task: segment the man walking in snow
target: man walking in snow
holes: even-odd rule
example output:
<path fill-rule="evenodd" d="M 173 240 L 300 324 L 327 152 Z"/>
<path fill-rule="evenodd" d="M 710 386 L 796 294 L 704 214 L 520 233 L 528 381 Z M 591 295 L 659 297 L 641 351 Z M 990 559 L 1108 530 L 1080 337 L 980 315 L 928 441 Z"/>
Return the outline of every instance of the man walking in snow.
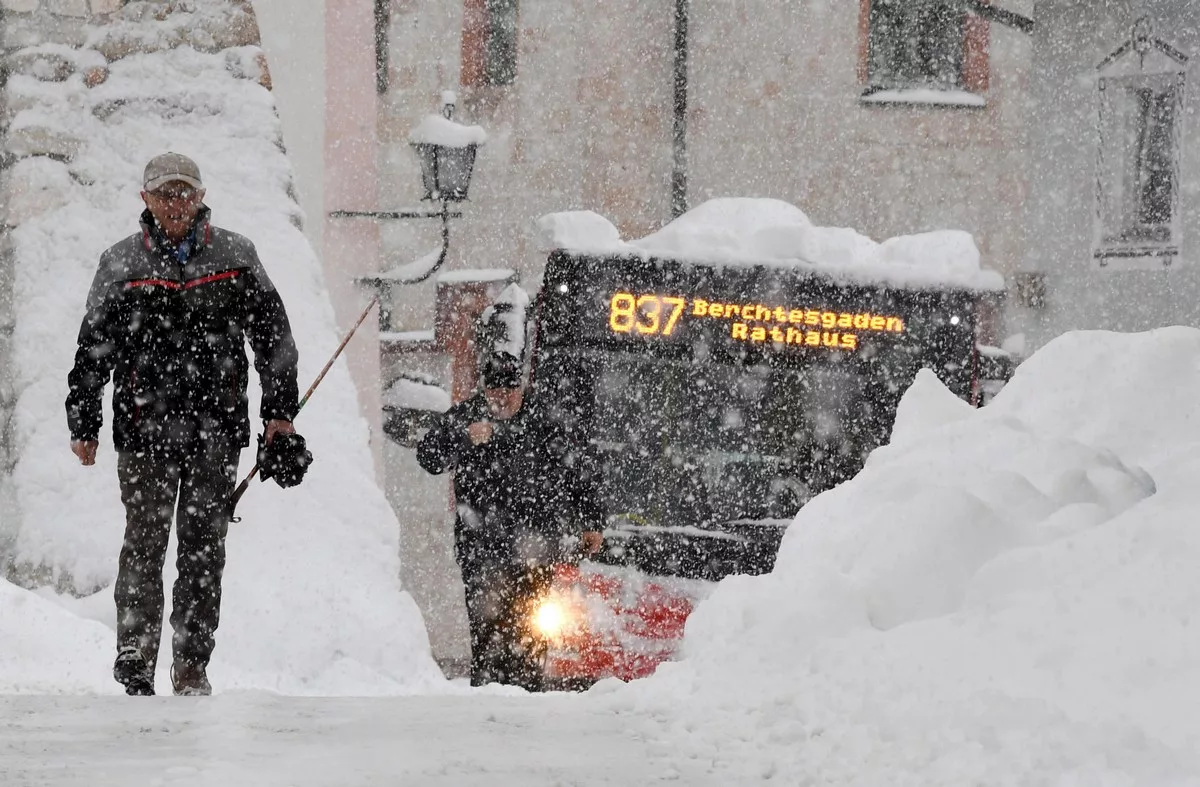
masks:
<path fill-rule="evenodd" d="M 178 535 L 177 579 L 173 587 L 171 680 L 175 694 L 211 694 L 206 672 L 218 627 L 230 497 L 234 488 L 240 450 L 249 444 L 246 338 L 250 340 L 263 393 L 260 410 L 266 443 L 294 431 L 291 422 L 298 410 L 297 354 L 285 308 L 248 238 L 211 226 L 199 169 L 193 160 L 175 152 L 153 158 L 145 168 L 141 230 L 103 252 L 88 298 L 66 402 L 72 451 L 84 466 L 94 465 L 102 422 L 101 398 L 110 375 L 114 382 L 112 432 L 127 523 L 115 587 L 118 650 L 113 674 L 130 695 L 153 695 L 164 603 L 162 572 L 174 513 Z"/>
<path fill-rule="evenodd" d="M 455 528 L 455 552 L 464 583 L 471 642 L 470 684 L 507 683 L 533 690 L 540 688 L 541 676 L 523 640 L 532 603 L 548 585 L 553 565 L 564 561 L 577 543 L 589 555 L 600 548 L 603 515 L 592 480 L 595 464 L 581 446 L 574 445 L 561 427 L 524 402 L 521 360 L 505 352 L 494 352 L 484 359 L 481 374 L 483 392 L 449 409 L 422 439 L 417 452 L 418 463 L 433 475 L 453 469 L 457 517 Z"/>

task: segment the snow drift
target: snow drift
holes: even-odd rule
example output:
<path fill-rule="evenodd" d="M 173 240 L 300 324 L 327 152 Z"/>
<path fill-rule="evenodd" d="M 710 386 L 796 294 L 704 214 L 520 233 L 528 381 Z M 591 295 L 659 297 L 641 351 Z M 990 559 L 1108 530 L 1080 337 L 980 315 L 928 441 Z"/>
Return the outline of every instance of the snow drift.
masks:
<path fill-rule="evenodd" d="M 1144 334 L 1076 333 L 1063 336 L 1034 355 L 993 403 L 978 412 L 964 406 L 926 372 L 904 396 L 891 444 L 875 451 L 859 476 L 804 507 L 786 534 L 774 574 L 726 579 L 688 621 L 684 662 L 666 666 L 645 685 L 623 688 L 611 701 L 686 721 L 698 754 L 718 743 L 750 752 L 760 747 L 764 771 L 827 784 L 1188 784 L 1200 782 L 1200 722 L 1193 710 L 1200 701 L 1200 572 L 1200 533 L 1194 523 L 1200 504 L 1200 421 L 1194 395 L 1200 388 L 1200 330 L 1174 327 Z"/>

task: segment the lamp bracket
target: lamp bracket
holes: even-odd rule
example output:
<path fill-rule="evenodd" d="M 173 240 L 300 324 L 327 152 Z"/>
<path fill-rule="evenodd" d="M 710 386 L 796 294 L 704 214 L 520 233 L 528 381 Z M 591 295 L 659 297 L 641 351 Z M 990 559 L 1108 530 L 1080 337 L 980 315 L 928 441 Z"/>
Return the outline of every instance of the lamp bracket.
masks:
<path fill-rule="evenodd" d="M 461 218 L 463 214 L 459 211 L 444 211 L 440 209 L 422 209 L 418 208 L 395 211 L 346 211 L 340 210 L 328 212 L 329 218 L 361 218 L 384 219 L 411 219 L 434 218 Z"/>

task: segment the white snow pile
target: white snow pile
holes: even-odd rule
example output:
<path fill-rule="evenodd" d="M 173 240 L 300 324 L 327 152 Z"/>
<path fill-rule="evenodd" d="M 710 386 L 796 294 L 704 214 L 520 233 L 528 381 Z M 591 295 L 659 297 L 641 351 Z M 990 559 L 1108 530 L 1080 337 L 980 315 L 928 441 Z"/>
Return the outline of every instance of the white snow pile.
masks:
<path fill-rule="evenodd" d="M 487 135 L 483 128 L 477 125 L 469 125 L 461 124 L 437 114 L 429 114 L 424 117 L 418 125 L 411 130 L 409 138 L 410 143 L 439 145 L 447 147 L 464 148 L 473 145 L 484 145 L 487 140 Z"/>
<path fill-rule="evenodd" d="M 494 326 L 496 335 L 492 337 L 491 347 L 493 352 L 504 353 L 519 359 L 524 359 L 525 353 L 527 327 L 527 315 L 530 305 L 530 297 L 516 282 L 505 287 L 481 314 L 479 320 L 481 324 Z"/>
<path fill-rule="evenodd" d="M 46 158 L 22 159 L 8 173 L 28 186 L 19 202 L 20 225 L 13 231 L 16 253 L 14 368 L 10 370 L 18 396 L 12 430 L 18 462 L 13 476 L 19 519 L 1 522 L 0 543 L 13 543 L 15 571 L 28 583 L 49 580 L 87 599 L 40 597 L 0 582 L 0 691 L 70 690 L 78 683 L 59 661 L 86 666 L 94 690 L 117 690 L 108 675 L 115 648 L 112 584 L 123 533 L 124 511 L 119 502 L 108 397 L 97 467 L 82 468 L 69 451 L 63 404 L 86 294 L 102 250 L 138 229 L 140 177 L 147 159 L 171 149 L 196 158 L 204 177 L 215 224 L 250 237 L 288 307 L 301 357 L 300 380 L 302 392 L 337 345 L 338 333 L 317 258 L 297 226 L 299 209 L 289 195 L 291 168 L 279 144 L 280 126 L 270 93 L 252 80 L 236 78 L 222 53 L 205 54 L 184 46 L 167 52 L 128 56 L 112 63 L 108 82 L 88 90 L 77 75 L 56 84 L 14 74 L 6 85 L 14 107 L 48 131 L 77 139 L 80 147 L 68 164 Z M 398 524 L 375 479 L 367 431 L 348 372 L 339 362 L 296 421 L 317 458 L 303 486 L 288 490 L 255 482 L 242 501 L 228 537 L 223 610 L 211 675 L 218 690 L 238 687 L 315 694 L 410 692 L 442 685 L 416 605 L 399 584 Z M 167 591 L 175 575 L 173 540 L 167 560 Z M 168 627 L 159 679 L 170 664 Z M 250 390 L 252 417 L 257 418 L 258 389 Z M 255 457 L 246 450 L 240 475 L 244 476 Z"/>
<path fill-rule="evenodd" d="M 113 692 L 118 688 L 111 680 L 113 631 L 99 622 L 87 620 L 36 594 L 0 580 L 0 639 L 5 644 L 0 650 L 0 693 L 70 693 Z"/>
<path fill-rule="evenodd" d="M 445 261 L 440 247 L 430 251 L 415 260 L 394 267 L 380 274 L 378 278 L 387 281 L 398 283 L 414 283 L 422 281 L 430 276 L 438 265 Z"/>
<path fill-rule="evenodd" d="M 780 264 L 835 276 L 907 287 L 953 286 L 981 290 L 1000 290 L 1005 286 L 1001 274 L 981 266 L 979 252 L 970 233 L 954 230 L 941 230 L 894 238 L 878 243 L 850 228 L 816 227 L 800 209 L 784 201 L 756 198 L 722 198 L 706 201 L 645 238 L 623 242 L 617 229 L 605 218 L 588 210 L 547 214 L 536 221 L 539 248 L 568 250 L 596 254 L 635 254 L 717 264 Z"/>
<path fill-rule="evenodd" d="M 451 398 L 449 392 L 432 381 L 427 382 L 404 378 L 397 378 L 382 394 L 382 405 L 386 408 L 422 410 L 443 413 L 451 407 Z"/>
<path fill-rule="evenodd" d="M 557 212 L 543 215 L 534 222 L 538 249 L 546 252 L 558 249 L 609 252 L 629 252 L 628 248 L 621 239 L 619 230 L 604 216 L 589 210 Z"/>
<path fill-rule="evenodd" d="M 644 685 L 619 690 L 607 701 L 652 712 L 685 732 L 698 757 L 740 750 L 789 783 L 840 785 L 1151 785 L 1200 784 L 1200 530 L 1196 524 L 1200 503 L 1200 330 L 1174 327 L 1144 334 L 1070 333 L 1033 355 L 988 408 L 972 411 L 926 372 L 904 396 L 892 443 L 874 453 L 859 476 L 806 505 L 787 532 L 772 575 L 726 579 L 688 620 L 684 662 L 665 666 Z"/>
<path fill-rule="evenodd" d="M 42 43 L 22 48 L 10 55 L 9 67 L 19 73 L 32 74 L 43 80 L 52 81 L 60 78 L 61 74 L 106 66 L 106 61 L 100 53 L 92 49 L 78 49 L 57 43 Z"/>

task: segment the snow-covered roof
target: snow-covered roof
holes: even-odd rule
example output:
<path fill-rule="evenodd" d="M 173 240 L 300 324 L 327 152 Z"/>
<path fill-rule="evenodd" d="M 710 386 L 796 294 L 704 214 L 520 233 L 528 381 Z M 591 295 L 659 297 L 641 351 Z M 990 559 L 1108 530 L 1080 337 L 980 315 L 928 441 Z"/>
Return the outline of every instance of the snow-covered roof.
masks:
<path fill-rule="evenodd" d="M 635 255 L 723 265 L 782 265 L 838 277 L 908 288 L 955 287 L 977 290 L 1003 290 L 1003 276 L 981 265 L 979 252 L 970 233 L 958 230 L 940 230 L 875 241 L 853 229 L 815 226 L 799 208 L 781 200 L 753 198 L 718 198 L 703 203 L 647 237 L 626 241 L 608 219 L 588 210 L 548 214 L 537 221 L 540 246 L 546 250 L 560 249 L 595 255 Z"/>

